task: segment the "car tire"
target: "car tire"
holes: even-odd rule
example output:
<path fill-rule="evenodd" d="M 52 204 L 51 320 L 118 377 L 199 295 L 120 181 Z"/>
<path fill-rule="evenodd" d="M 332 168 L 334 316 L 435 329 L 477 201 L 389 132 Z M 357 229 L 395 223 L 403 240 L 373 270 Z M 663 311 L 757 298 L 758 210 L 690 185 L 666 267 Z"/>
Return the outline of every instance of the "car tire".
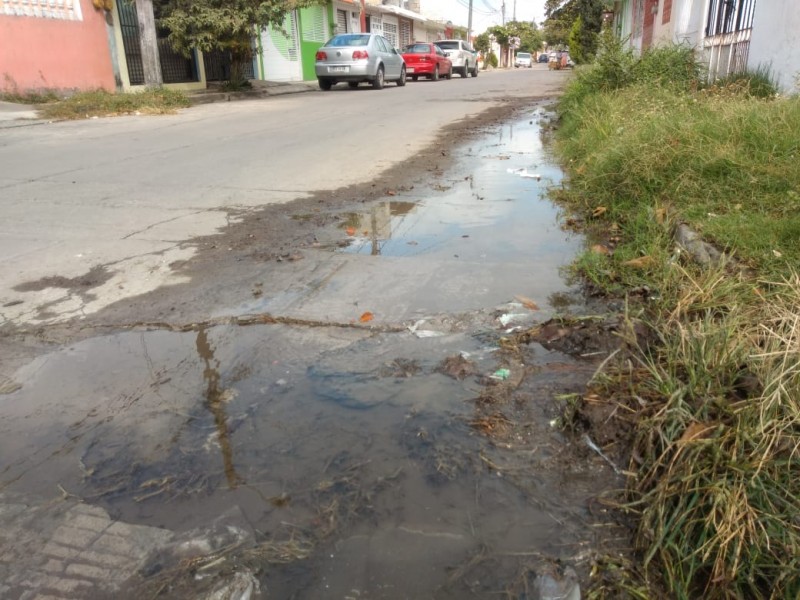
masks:
<path fill-rule="evenodd" d="M 479 70 L 477 64 L 476 64 L 471 73 L 471 76 L 474 78 L 478 76 Z"/>
<path fill-rule="evenodd" d="M 446 78 L 444 79 L 450 80 L 452 77 L 452 69 L 444 76 Z"/>
<path fill-rule="evenodd" d="M 437 64 L 434 69 L 434 71 L 430 77 L 431 81 L 438 81 L 439 79 L 439 68 Z"/>
<path fill-rule="evenodd" d="M 318 81 L 320 89 L 324 91 L 329 91 L 331 88 L 333 84 L 331 80 L 327 78 L 318 78 Z"/>
<path fill-rule="evenodd" d="M 460 71 L 460 75 L 462 78 L 466 78 L 468 75 L 468 62 Z"/>
<path fill-rule="evenodd" d="M 402 67 L 401 68 L 401 72 L 400 77 L 397 81 L 396 79 L 396 84 L 399 88 L 405 86 L 407 77 L 406 67 L 404 66 Z"/>
<path fill-rule="evenodd" d="M 358 88 L 359 84 L 359 82 L 357 81 L 350 81 L 349 83 L 348 81 L 348 86 L 352 89 Z"/>
<path fill-rule="evenodd" d="M 385 74 L 383 65 L 379 65 L 375 77 L 372 81 L 372 85 L 374 89 L 378 90 L 383 89 L 385 81 Z"/>

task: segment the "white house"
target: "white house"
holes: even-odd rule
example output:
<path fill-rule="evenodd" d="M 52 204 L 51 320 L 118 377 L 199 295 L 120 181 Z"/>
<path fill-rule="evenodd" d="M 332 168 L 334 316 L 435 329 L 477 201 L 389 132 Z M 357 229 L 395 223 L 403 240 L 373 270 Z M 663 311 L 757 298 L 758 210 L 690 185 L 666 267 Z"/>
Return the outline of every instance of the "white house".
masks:
<path fill-rule="evenodd" d="M 614 24 L 617 34 L 636 50 L 641 51 L 653 46 L 671 43 L 687 45 L 697 50 L 708 69 L 708 75 L 711 80 L 748 69 L 754 70 L 761 66 L 768 66 L 784 92 L 793 91 L 796 76 L 800 70 L 800 44 L 797 33 L 800 22 L 800 0 L 616 0 L 614 8 Z"/>

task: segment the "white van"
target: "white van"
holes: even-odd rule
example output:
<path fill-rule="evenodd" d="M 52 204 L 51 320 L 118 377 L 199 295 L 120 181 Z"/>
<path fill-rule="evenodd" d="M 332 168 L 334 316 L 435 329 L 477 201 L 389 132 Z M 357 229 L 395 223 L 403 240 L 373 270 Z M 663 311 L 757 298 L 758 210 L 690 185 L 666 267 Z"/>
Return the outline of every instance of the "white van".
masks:
<path fill-rule="evenodd" d="M 532 68 L 533 61 L 531 53 L 526 52 L 517 52 L 514 64 L 515 68 L 523 67 Z"/>

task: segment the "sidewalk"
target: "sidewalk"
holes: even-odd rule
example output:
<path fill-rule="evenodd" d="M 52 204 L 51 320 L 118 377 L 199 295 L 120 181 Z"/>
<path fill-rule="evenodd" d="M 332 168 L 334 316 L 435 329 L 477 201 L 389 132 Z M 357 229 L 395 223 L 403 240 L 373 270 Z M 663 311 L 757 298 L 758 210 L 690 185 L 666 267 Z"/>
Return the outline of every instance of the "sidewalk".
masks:
<path fill-rule="evenodd" d="M 230 92 L 221 90 L 216 84 L 204 90 L 192 91 L 187 94 L 192 105 L 262 98 L 282 95 L 318 91 L 318 81 L 278 82 L 255 80 L 251 80 L 252 89 L 242 91 Z"/>
<path fill-rule="evenodd" d="M 0 101 L 0 128 L 5 127 L 10 127 L 34 124 L 39 123 L 38 114 L 34 106 L 22 104 Z"/>

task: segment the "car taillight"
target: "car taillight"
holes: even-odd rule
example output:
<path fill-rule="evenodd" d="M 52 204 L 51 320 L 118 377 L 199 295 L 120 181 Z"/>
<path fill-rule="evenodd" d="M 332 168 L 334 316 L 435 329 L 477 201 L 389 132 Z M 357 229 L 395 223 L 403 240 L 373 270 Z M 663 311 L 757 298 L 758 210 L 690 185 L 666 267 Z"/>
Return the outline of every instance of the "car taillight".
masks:
<path fill-rule="evenodd" d="M 420 56 L 419 59 L 422 62 L 428 62 L 431 60 L 429 56 L 423 55 L 424 56 Z"/>
<path fill-rule="evenodd" d="M 316 61 L 326 61 L 327 59 L 327 55 L 326 53 L 322 51 L 318 51 L 316 54 L 316 58 L 315 56 Z"/>
<path fill-rule="evenodd" d="M 353 60 L 368 59 L 368 51 L 357 50 L 353 52 L 352 57 Z"/>

